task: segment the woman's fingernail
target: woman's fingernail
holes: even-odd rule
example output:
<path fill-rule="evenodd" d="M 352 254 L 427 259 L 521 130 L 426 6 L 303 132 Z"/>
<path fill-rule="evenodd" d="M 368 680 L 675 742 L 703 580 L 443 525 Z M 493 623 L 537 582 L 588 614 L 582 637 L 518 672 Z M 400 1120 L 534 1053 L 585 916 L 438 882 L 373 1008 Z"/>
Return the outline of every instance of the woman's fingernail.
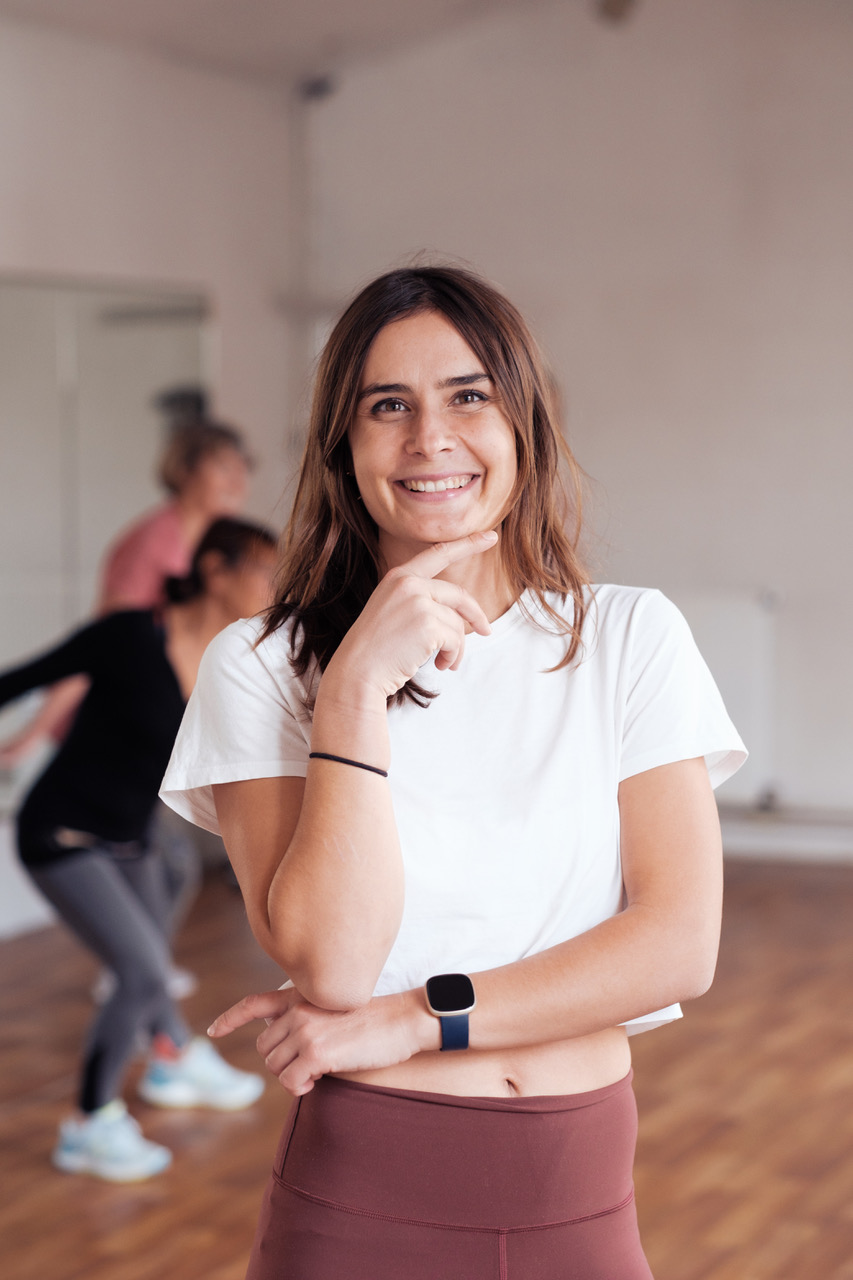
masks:
<path fill-rule="evenodd" d="M 209 1026 L 206 1035 L 210 1036 L 214 1035 L 216 1026 L 216 1022 L 215 1022 Z"/>

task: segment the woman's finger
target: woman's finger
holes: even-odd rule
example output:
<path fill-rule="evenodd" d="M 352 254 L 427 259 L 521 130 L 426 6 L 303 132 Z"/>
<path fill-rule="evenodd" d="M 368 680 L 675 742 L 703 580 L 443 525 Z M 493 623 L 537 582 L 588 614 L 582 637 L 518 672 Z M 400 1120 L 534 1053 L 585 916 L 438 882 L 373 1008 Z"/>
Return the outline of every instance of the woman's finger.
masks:
<path fill-rule="evenodd" d="M 459 585 L 438 579 L 429 581 L 428 590 L 433 600 L 452 610 L 475 631 L 483 635 L 490 635 L 490 625 L 487 617 L 481 606 L 469 592 Z"/>
<path fill-rule="evenodd" d="M 294 992 L 291 988 L 262 993 L 250 994 L 218 1016 L 208 1028 L 207 1034 L 214 1038 L 226 1035 L 256 1019 L 280 1017 L 293 1004 Z"/>
<path fill-rule="evenodd" d="M 283 1088 L 293 1096 L 300 1096 L 313 1088 L 314 1081 L 324 1074 L 325 1068 L 315 1063 L 310 1066 L 305 1051 L 298 1048 L 291 1037 L 271 1050 L 264 1058 L 265 1065 L 272 1075 L 276 1077 Z"/>
<path fill-rule="evenodd" d="M 282 1044 L 291 1036 L 293 1029 L 293 1019 L 286 1016 L 281 1016 L 277 1018 L 267 1019 L 267 1027 L 257 1036 L 256 1045 L 259 1054 L 266 1059 L 278 1045 Z"/>
<path fill-rule="evenodd" d="M 434 544 L 416 555 L 403 566 L 403 570 L 426 578 L 433 578 L 454 563 L 470 556 L 482 553 L 494 546 L 498 538 L 497 532 L 492 530 L 477 532 L 456 540 Z"/>
<path fill-rule="evenodd" d="M 264 1064 L 273 1075 L 279 1078 L 296 1060 L 300 1055 L 290 1039 L 282 1043 L 278 1043 L 267 1052 L 262 1054 Z"/>
<path fill-rule="evenodd" d="M 437 670 L 450 670 L 454 671 L 458 669 L 464 656 L 464 635 L 454 649 L 449 648 L 441 650 L 436 654 L 434 661 Z"/>
<path fill-rule="evenodd" d="M 292 1066 L 278 1076 L 281 1085 L 293 1097 L 303 1096 L 312 1090 L 319 1075 L 313 1075 L 303 1072 L 295 1071 Z"/>

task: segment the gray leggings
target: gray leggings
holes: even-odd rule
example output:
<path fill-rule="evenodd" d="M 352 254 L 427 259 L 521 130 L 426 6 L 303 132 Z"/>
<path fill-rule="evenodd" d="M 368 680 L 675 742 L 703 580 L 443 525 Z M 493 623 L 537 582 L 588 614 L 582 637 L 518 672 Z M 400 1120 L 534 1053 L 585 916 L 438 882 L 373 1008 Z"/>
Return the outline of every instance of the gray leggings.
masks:
<path fill-rule="evenodd" d="M 169 916 L 163 867 L 160 859 L 141 852 L 116 857 L 97 845 L 57 861 L 27 867 L 27 871 L 70 929 L 115 973 L 119 984 L 110 999 L 101 1007 L 90 1030 L 84 1060 L 79 1103 L 82 1112 L 94 1111 L 119 1095 L 123 1077 L 141 1034 L 167 1034 L 179 1048 L 189 1042 L 190 1032 L 166 989 L 172 959 L 163 923 Z"/>
<path fill-rule="evenodd" d="M 182 924 L 199 891 L 202 870 L 201 855 L 197 841 L 198 831 L 162 802 L 158 800 L 147 833 L 147 842 L 153 856 L 162 860 L 164 891 L 162 897 L 165 913 L 162 918 L 168 937 L 173 938 Z"/>

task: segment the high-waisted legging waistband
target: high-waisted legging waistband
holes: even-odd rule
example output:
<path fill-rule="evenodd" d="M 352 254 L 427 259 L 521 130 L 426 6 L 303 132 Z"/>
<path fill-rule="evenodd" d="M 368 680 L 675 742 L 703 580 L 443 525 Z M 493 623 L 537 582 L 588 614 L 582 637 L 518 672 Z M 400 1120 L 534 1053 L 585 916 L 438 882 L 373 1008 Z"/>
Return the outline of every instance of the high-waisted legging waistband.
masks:
<path fill-rule="evenodd" d="M 589 1093 L 553 1097 L 469 1098 L 370 1086 L 326 1077 L 296 1103 L 284 1132 L 262 1208 L 246 1280 L 487 1280 L 652 1280 L 638 1237 L 632 1182 L 636 1113 L 630 1077 Z"/>
<path fill-rule="evenodd" d="M 622 1079 L 594 1090 L 572 1094 L 519 1096 L 521 1095 L 485 1096 L 456 1095 L 367 1084 L 332 1076 L 323 1077 L 319 1083 L 325 1090 L 340 1088 L 346 1091 L 361 1091 L 378 1097 L 406 1099 L 419 1103 L 460 1108 L 464 1110 L 480 1110 L 517 1113 L 521 1112 L 550 1113 L 586 1108 L 631 1088 L 634 1072 L 630 1070 Z"/>
<path fill-rule="evenodd" d="M 636 1137 L 636 1111 L 630 1075 L 615 1084 L 586 1093 L 553 1097 L 469 1098 L 376 1087 L 325 1077 L 297 1105 L 276 1165 L 276 1177 L 292 1190 L 362 1212 L 459 1227 L 505 1230 L 572 1221 L 614 1210 L 631 1201 L 633 1156 Z"/>

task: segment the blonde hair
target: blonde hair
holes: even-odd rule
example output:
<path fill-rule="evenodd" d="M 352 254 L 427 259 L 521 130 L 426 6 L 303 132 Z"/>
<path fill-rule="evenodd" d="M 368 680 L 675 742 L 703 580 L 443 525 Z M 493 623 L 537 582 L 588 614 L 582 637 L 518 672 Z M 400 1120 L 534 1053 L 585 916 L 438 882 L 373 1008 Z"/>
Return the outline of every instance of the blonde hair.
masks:
<path fill-rule="evenodd" d="M 179 494 L 204 460 L 224 448 L 234 449 L 250 467 L 252 463 L 241 433 L 234 428 L 221 423 L 203 420 L 196 422 L 188 422 L 173 429 L 158 464 L 158 480 L 167 491 L 175 495 Z"/>

